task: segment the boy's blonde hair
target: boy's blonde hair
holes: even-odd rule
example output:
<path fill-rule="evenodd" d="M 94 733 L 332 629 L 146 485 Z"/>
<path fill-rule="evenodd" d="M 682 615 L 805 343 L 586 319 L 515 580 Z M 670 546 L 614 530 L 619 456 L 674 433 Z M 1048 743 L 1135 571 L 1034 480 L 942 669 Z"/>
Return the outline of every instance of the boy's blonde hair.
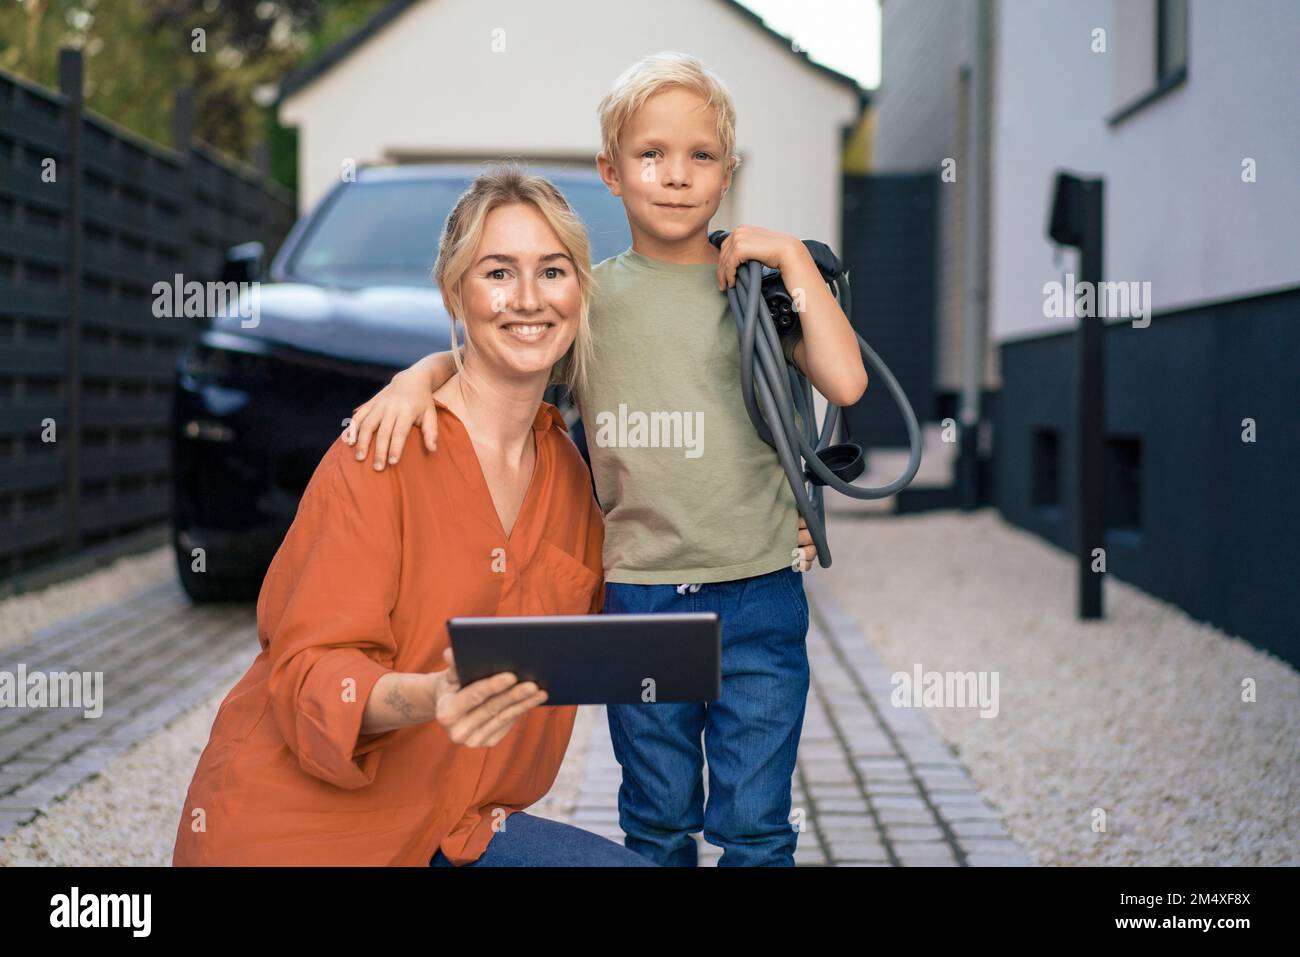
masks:
<path fill-rule="evenodd" d="M 619 157 L 620 137 L 630 117 L 652 96 L 670 87 L 683 87 L 696 93 L 715 109 L 718 138 L 723 148 L 724 160 L 733 171 L 740 161 L 735 146 L 736 111 L 731 95 L 719 78 L 704 67 L 699 59 L 689 54 L 668 51 L 647 56 L 624 71 L 599 103 L 598 110 L 602 139 L 602 152 L 611 163 L 616 163 Z"/>
<path fill-rule="evenodd" d="M 512 161 L 497 162 L 479 175 L 459 198 L 444 224 L 432 277 L 442 292 L 452 317 L 452 353 L 457 370 L 464 372 L 454 321 L 465 323 L 467 339 L 469 326 L 465 319 L 460 283 L 472 265 L 472 259 L 481 239 L 487 215 L 495 207 L 516 203 L 531 203 L 550 224 L 573 261 L 580 290 L 579 322 L 573 343 L 559 363 L 551 384 L 565 384 L 572 394 L 583 387 L 592 351 L 589 316 L 593 287 L 589 239 L 585 226 L 556 186 L 544 177 L 529 173 L 522 165 Z"/>

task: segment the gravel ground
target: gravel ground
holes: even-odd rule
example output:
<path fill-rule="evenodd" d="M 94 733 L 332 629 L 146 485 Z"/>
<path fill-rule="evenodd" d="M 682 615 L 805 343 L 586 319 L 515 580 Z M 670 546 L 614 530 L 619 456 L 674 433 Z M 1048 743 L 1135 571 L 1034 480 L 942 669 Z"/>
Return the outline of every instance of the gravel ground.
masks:
<path fill-rule="evenodd" d="M 233 681 L 160 730 L 121 755 L 97 776 L 82 783 L 46 809 L 44 814 L 0 841 L 0 866 L 42 865 L 59 866 L 170 866 L 174 840 L 186 792 L 220 704 Z M 125 559 L 85 577 L 0 603 L 0 617 L 10 626 L 5 633 L 12 644 L 63 617 L 87 611 L 175 574 L 169 546 L 134 558 Z M 529 812 L 566 822 L 577 799 L 585 762 L 585 749 L 572 747 L 550 792 Z M 573 741 L 586 744 L 595 708 L 581 708 L 575 722 Z M 10 605 L 21 603 L 21 626 L 10 621 Z M 85 584 L 85 593 L 78 593 L 77 584 Z"/>
<path fill-rule="evenodd" d="M 221 689 L 188 714 L 126 752 L 97 777 L 88 780 L 46 810 L 44 815 L 0 841 L 0 866 L 170 866 L 176 832 L 186 792 L 220 704 L 229 689 Z M 582 748 L 571 748 L 550 793 L 528 811 L 533 814 L 566 821 L 575 802 L 582 775 L 584 756 Z M 575 723 L 574 741 L 587 741 L 593 709 L 582 708 Z"/>
<path fill-rule="evenodd" d="M 980 719 L 974 710 L 929 709 L 938 731 L 957 748 L 978 785 L 1006 814 L 1007 826 L 1039 863 L 1050 865 L 1296 865 L 1300 854 L 1300 676 L 1289 665 L 1111 577 L 1105 583 L 1106 620 L 1084 624 L 1073 619 L 1074 559 L 1034 536 L 1012 528 L 988 509 L 972 514 L 949 512 L 887 518 L 866 514 L 832 516 L 831 533 L 836 563 L 822 574 L 882 659 L 899 671 L 998 671 L 1000 699 L 997 718 Z M 0 842 L 0 864 L 168 865 L 184 794 L 226 688 L 220 690 L 47 809 L 46 814 Z M 39 628 L 175 573 L 165 547 L 76 580 L 0 603 L 0 647 L 22 640 Z M 594 708 L 582 708 L 557 785 L 531 812 L 566 821 L 577 798 Z M 1242 704 L 1239 683 L 1248 676 L 1258 684 L 1258 703 Z M 1090 827 L 1097 807 L 1108 815 L 1104 834 Z"/>
<path fill-rule="evenodd" d="M 173 845 L 185 795 L 218 708 L 229 688 L 222 689 L 180 718 L 121 755 L 97 776 L 80 784 L 31 823 L 14 831 L 0 845 L 0 866 L 27 865 L 79 866 L 170 866 Z"/>
<path fill-rule="evenodd" d="M 117 559 L 95 572 L 49 586 L 38 591 L 12 596 L 0 602 L 0 649 L 27 641 L 35 634 L 61 620 L 104 606 L 176 574 L 173 548 L 168 544 L 135 555 Z"/>
<path fill-rule="evenodd" d="M 997 671 L 1001 712 L 991 719 L 965 709 L 927 709 L 941 734 L 958 749 L 977 784 L 1006 814 L 1007 827 L 1041 865 L 1300 865 L 1300 676 L 1290 665 L 1110 576 L 1104 584 L 1105 620 L 1085 623 L 1075 620 L 1074 558 L 984 509 L 975 513 L 947 512 L 885 518 L 845 514 L 832 516 L 829 534 L 835 559 L 831 569 L 817 569 L 888 667 L 910 673 L 917 662 L 927 671 Z M 1257 702 L 1242 703 L 1241 683 L 1249 677 L 1257 684 Z M 1106 811 L 1106 832 L 1094 833 L 1091 820 L 1097 807 Z"/>

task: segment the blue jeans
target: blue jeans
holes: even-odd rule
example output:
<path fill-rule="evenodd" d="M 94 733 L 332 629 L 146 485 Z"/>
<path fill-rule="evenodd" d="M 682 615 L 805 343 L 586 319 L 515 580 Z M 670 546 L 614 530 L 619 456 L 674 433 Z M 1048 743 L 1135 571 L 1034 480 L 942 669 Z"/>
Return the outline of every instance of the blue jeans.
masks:
<path fill-rule="evenodd" d="M 550 867 L 583 866 L 602 867 L 655 866 L 652 862 L 610 840 L 588 831 L 566 824 L 531 815 L 522 811 L 515 811 L 507 817 L 501 830 L 493 835 L 484 853 L 476 861 L 460 866 L 519 867 L 542 866 Z M 429 863 L 434 867 L 454 867 L 452 863 L 439 849 Z"/>
<path fill-rule="evenodd" d="M 620 823 L 627 847 L 664 866 L 697 866 L 697 846 L 692 835 L 702 829 L 705 841 L 724 849 L 718 866 L 792 866 L 798 834 L 790 822 L 791 786 L 809 686 L 807 647 L 808 609 L 801 573 L 787 568 L 740 580 L 689 587 L 606 582 L 604 613 L 660 613 L 717 612 L 721 625 L 721 694 L 715 703 L 610 705 L 607 710 L 614 752 L 623 772 L 618 797 Z M 708 760 L 709 788 L 707 807 L 704 800 L 702 738 Z"/>

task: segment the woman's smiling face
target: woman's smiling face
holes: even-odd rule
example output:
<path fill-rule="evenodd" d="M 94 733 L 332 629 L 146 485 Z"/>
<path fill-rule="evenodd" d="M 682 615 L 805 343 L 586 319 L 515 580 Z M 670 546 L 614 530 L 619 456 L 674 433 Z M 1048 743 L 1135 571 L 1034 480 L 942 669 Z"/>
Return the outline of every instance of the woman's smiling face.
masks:
<path fill-rule="evenodd" d="M 530 203 L 511 203 L 493 208 L 486 216 L 482 236 L 470 266 L 461 281 L 461 293 L 470 348 L 480 361 L 509 376 L 531 376 L 550 369 L 567 351 L 576 334 L 580 316 L 581 292 L 575 266 L 566 248 L 540 211 Z"/>

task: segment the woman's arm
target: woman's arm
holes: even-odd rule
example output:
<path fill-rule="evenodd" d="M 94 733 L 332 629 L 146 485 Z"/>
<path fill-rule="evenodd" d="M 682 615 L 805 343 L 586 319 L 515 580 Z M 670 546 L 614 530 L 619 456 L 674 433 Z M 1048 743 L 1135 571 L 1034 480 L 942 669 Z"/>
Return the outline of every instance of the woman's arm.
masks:
<path fill-rule="evenodd" d="M 268 689 L 270 709 L 284 741 L 304 771 L 338 787 L 355 788 L 370 784 L 377 770 L 378 752 L 389 739 L 385 733 L 358 740 L 363 710 L 374 687 L 391 672 L 398 650 L 390 616 L 397 599 L 403 534 L 397 473 L 377 474 L 356 468 L 345 445 L 336 442 L 326 453 L 305 490 L 293 522 L 267 572 L 257 604 L 258 635 L 269 658 Z"/>
<path fill-rule="evenodd" d="M 389 672 L 376 682 L 367 699 L 358 736 L 364 737 L 411 725 L 425 723 L 436 718 L 436 692 L 434 686 L 435 673 Z"/>
<path fill-rule="evenodd" d="M 372 436 L 375 440 L 374 468 L 381 471 L 385 464 L 394 464 L 398 461 L 412 425 L 420 425 L 427 450 L 436 451 L 437 425 L 432 393 L 442 386 L 457 370 L 450 350 L 426 355 L 410 367 L 394 375 L 389 384 L 369 400 L 356 408 L 343 437 L 345 444 L 356 447 L 356 460 L 365 461 Z"/>
<path fill-rule="evenodd" d="M 544 702 L 548 694 L 531 681 L 518 683 L 515 674 L 502 672 L 461 688 L 451 649 L 443 651 L 449 668 L 425 674 L 392 672 L 382 677 L 374 686 L 367 701 L 360 731 L 362 737 L 437 719 L 454 742 L 473 747 L 489 747 L 497 743 L 523 714 Z"/>

